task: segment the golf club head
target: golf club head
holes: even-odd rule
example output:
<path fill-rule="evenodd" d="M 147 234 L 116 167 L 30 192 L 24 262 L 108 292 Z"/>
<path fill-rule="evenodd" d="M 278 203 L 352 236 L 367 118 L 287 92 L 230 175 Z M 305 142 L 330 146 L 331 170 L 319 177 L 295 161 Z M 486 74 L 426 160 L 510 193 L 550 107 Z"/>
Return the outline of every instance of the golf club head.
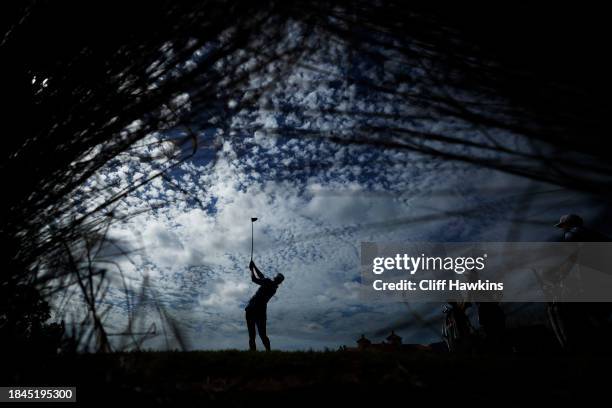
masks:
<path fill-rule="evenodd" d="M 251 222 L 254 222 L 258 220 L 258 218 L 254 217 L 256 218 L 251 218 Z"/>

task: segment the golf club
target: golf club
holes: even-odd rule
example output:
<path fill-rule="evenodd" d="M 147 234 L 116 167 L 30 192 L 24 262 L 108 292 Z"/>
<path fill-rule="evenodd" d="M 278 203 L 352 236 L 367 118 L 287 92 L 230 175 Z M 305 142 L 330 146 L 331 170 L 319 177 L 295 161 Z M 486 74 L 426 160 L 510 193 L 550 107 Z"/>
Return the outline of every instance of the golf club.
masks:
<path fill-rule="evenodd" d="M 251 254 L 251 262 L 253 259 L 253 240 L 254 234 L 253 225 L 254 225 L 253 223 L 259 219 L 255 217 L 253 218 L 251 218 L 252 233 L 252 237 Z"/>

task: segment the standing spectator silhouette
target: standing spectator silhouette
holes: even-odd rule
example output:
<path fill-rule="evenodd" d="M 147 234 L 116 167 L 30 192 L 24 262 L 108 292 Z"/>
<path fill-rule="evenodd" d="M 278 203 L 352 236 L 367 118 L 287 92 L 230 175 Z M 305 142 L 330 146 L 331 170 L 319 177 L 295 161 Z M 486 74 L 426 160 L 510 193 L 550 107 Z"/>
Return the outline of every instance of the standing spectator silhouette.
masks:
<path fill-rule="evenodd" d="M 493 352 L 505 351 L 506 340 L 505 337 L 505 327 L 506 317 L 504 312 L 498 302 L 477 302 L 478 321 L 485 335 L 484 344 L 486 351 Z"/>
<path fill-rule="evenodd" d="M 443 327 L 443 338 L 448 348 L 449 352 L 467 353 L 472 351 L 471 339 L 473 330 L 467 315 L 467 310 L 472 304 L 468 302 L 461 302 L 451 301 L 442 309 L 445 314 L 445 319 Z"/>
<path fill-rule="evenodd" d="M 584 302 L 563 303 L 557 302 L 551 302 L 546 305 L 551 324 L 561 348 L 567 351 L 577 351 L 599 346 L 606 342 L 606 328 L 611 309 L 609 304 Z M 561 242 L 606 242 L 610 240 L 607 236 L 599 232 L 585 227 L 582 218 L 575 214 L 567 214 L 562 216 L 555 226 L 563 230 Z"/>
<path fill-rule="evenodd" d="M 266 351 L 270 351 L 270 342 L 266 333 L 267 307 L 267 303 L 276 292 L 277 288 L 284 281 L 284 276 L 280 273 L 273 279 L 266 278 L 260 270 L 256 266 L 252 259 L 249 265 L 251 273 L 251 280 L 261 286 L 249 301 L 245 309 L 246 313 L 246 319 L 249 336 L 249 348 L 252 352 L 256 350 L 256 343 L 255 339 L 257 331 L 265 347 Z"/>

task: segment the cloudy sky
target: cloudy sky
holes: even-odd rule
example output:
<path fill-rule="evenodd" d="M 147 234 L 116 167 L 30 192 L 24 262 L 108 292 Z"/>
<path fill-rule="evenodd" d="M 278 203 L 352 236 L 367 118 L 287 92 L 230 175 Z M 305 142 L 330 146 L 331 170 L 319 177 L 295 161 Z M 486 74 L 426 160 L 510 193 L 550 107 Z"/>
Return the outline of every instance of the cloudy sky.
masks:
<path fill-rule="evenodd" d="M 423 155 L 409 150 L 375 148 L 363 145 L 338 144 L 323 138 L 289 136 L 278 129 L 289 128 L 349 133 L 359 118 L 349 115 L 327 115 L 320 111 L 330 107 L 397 118 L 415 111 L 387 95 L 371 95 L 342 78 L 346 63 L 370 79 L 383 81 L 399 68 L 371 63 L 366 57 L 349 59 L 344 49 L 338 44 L 321 44 L 316 54 L 304 57 L 317 62 L 317 71 L 298 65 L 255 105 L 241 106 L 241 94 L 227 100 L 228 126 L 204 129 L 200 136 L 207 141 L 193 158 L 171 171 L 166 179 L 157 178 L 122 201 L 122 210 L 142 213 L 112 227 L 110 234 L 128 254 L 115 257 L 111 288 L 104 302 L 112 306 L 107 321 L 111 332 L 122 332 L 145 277 L 155 300 L 140 304 L 140 326 L 147 327 L 154 322 L 160 334 L 159 305 L 177 322 L 191 349 L 248 348 L 243 307 L 258 287 L 251 283 L 248 268 L 251 239 L 250 217 L 255 217 L 255 261 L 267 276 L 281 272 L 287 277 L 268 307 L 268 331 L 273 347 L 285 350 L 350 346 L 361 333 L 380 341 L 388 328 L 396 326 L 406 342 L 439 342 L 442 319 L 441 304 L 380 304 L 363 302 L 358 296 L 360 247 L 362 241 L 510 241 L 551 239 L 556 232 L 550 227 L 563 212 L 580 212 L 588 219 L 598 213 L 592 198 L 472 165 Z M 90 181 L 89 188 L 106 185 L 118 190 L 154 172 L 154 166 L 126 154 Z M 140 147 L 153 155 L 164 135 L 152 134 Z M 457 125 L 424 119 L 418 125 L 432 131 Z M 144 344 L 149 347 L 166 347 L 165 336 L 159 335 Z M 189 95 L 182 95 L 183 108 L 189 109 Z M 255 77 L 250 85 L 261 86 L 265 79 Z M 76 311 L 83 307 L 76 298 L 70 305 Z M 278 106 L 300 106 L 288 113 Z M 122 275 L 128 284 L 127 293 L 123 286 Z M 293 29 L 290 39 L 298 36 Z"/>
<path fill-rule="evenodd" d="M 256 135 L 225 141 L 215 161 L 187 162 L 173 176 L 184 192 L 158 178 L 125 203 L 132 208 L 144 208 L 158 200 L 165 205 L 114 226 L 111 233 L 131 255 L 117 259 L 135 292 L 146 275 L 153 292 L 184 331 L 191 348 L 246 348 L 244 305 L 257 288 L 250 281 L 248 268 L 251 230 L 250 217 L 260 217 L 255 224 L 255 261 L 267 276 L 282 272 L 287 278 L 269 305 L 269 332 L 274 346 L 283 349 L 332 348 L 352 343 L 362 332 L 380 340 L 383 329 L 399 324 L 406 341 L 427 342 L 440 340 L 437 330 L 441 323 L 440 305 L 370 304 L 358 298 L 360 241 L 504 241 L 512 234 L 512 240 L 548 239 L 556 232 L 550 227 L 559 214 L 584 206 L 583 198 L 569 196 L 553 186 L 538 185 L 509 176 L 464 165 L 426 160 L 408 152 L 376 151 L 366 148 Z M 110 322 L 121 332 L 126 305 L 118 283 L 116 290 L 109 292 L 108 301 L 114 304 Z M 313 163 L 328 162 L 326 166 L 293 176 L 291 162 Z M 124 166 L 108 177 L 137 177 L 137 167 Z M 145 307 L 145 321 L 156 321 L 158 315 L 153 307 Z M 431 325 L 415 323 L 406 328 L 415 311 Z M 151 340 L 149 345 L 163 347 L 162 338 Z M 525 209 L 525 190 L 532 204 Z"/>

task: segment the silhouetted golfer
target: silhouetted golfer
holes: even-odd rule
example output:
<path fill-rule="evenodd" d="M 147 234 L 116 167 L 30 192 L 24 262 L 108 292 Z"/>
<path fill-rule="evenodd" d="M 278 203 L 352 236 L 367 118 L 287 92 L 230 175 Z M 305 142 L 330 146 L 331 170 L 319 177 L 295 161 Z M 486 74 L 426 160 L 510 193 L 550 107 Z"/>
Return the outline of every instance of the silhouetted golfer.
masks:
<path fill-rule="evenodd" d="M 256 266 L 252 259 L 249 265 L 252 281 L 261 286 L 249 301 L 245 309 L 246 311 L 246 318 L 249 335 L 249 347 L 251 351 L 256 351 L 256 345 L 255 339 L 256 335 L 256 329 L 267 351 L 270 351 L 270 342 L 266 332 L 266 319 L 267 303 L 276 292 L 277 288 L 284 281 L 284 276 L 280 273 L 273 279 L 266 278 L 260 270 Z"/>

